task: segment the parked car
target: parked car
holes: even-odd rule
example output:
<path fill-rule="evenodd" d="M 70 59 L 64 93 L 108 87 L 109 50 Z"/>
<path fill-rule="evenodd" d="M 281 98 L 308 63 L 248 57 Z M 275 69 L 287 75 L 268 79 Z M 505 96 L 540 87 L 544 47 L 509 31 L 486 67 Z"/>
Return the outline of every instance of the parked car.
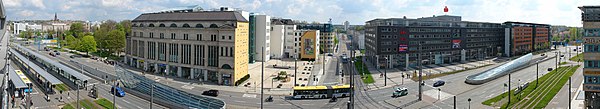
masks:
<path fill-rule="evenodd" d="M 329 53 L 328 56 L 333 56 L 333 53 Z"/>
<path fill-rule="evenodd" d="M 54 57 L 57 56 L 52 52 L 51 52 L 48 54 Z"/>
<path fill-rule="evenodd" d="M 437 87 L 442 86 L 445 84 L 445 81 L 439 80 L 437 81 L 433 84 L 433 87 Z"/>
<path fill-rule="evenodd" d="M 111 94 L 114 94 L 116 91 L 116 96 L 123 97 L 125 96 L 125 92 L 121 89 L 121 87 L 116 86 L 118 87 L 113 86 L 112 88 L 111 86 Z"/>
<path fill-rule="evenodd" d="M 203 95 L 217 97 L 218 96 L 218 92 L 220 91 L 216 90 L 207 90 L 209 91 L 205 91 L 201 94 Z"/>
<path fill-rule="evenodd" d="M 79 55 L 75 55 L 77 54 L 69 56 L 71 58 L 79 58 L 83 56 Z"/>
<path fill-rule="evenodd" d="M 392 97 L 397 97 L 404 96 L 408 94 L 408 89 L 404 87 L 402 88 L 395 88 L 394 92 L 392 93 Z"/>
<path fill-rule="evenodd" d="M 55 50 L 54 52 L 56 55 L 60 55 L 60 52 L 59 52 Z"/>

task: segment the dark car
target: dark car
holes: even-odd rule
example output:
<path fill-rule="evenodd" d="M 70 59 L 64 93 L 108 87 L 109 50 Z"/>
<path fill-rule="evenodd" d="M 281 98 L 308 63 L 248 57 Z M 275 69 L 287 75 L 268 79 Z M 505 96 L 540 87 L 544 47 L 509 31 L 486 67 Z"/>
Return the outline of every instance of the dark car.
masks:
<path fill-rule="evenodd" d="M 433 85 L 433 87 L 437 87 L 442 86 L 445 84 L 445 81 L 439 80 L 440 81 L 436 81 Z"/>
<path fill-rule="evenodd" d="M 72 58 L 80 58 L 82 56 L 78 55 L 72 55 L 68 57 Z"/>
<path fill-rule="evenodd" d="M 330 56 L 334 56 L 333 55 L 332 53 L 330 53 L 326 55 Z"/>
<path fill-rule="evenodd" d="M 217 97 L 218 96 L 218 92 L 220 91 L 216 90 L 207 90 L 209 91 L 205 91 L 201 94 L 203 95 Z"/>

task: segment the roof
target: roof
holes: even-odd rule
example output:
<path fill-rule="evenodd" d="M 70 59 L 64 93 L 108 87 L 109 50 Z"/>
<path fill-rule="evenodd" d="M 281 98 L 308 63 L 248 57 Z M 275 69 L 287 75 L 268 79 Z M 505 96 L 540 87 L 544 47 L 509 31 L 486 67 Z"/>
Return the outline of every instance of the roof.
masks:
<path fill-rule="evenodd" d="M 289 19 L 271 19 L 271 24 L 278 25 L 294 25 L 294 24 L 293 20 Z"/>
<path fill-rule="evenodd" d="M 350 85 L 336 85 L 334 86 L 330 86 L 334 89 L 345 88 L 350 88 Z"/>
<path fill-rule="evenodd" d="M 46 80 L 52 84 L 54 85 L 58 84 L 62 84 L 62 82 L 52 75 L 50 74 L 45 70 L 35 64 L 31 64 L 29 63 L 33 63 L 25 57 L 19 53 L 15 52 L 11 53 L 13 54 L 17 57 L 23 62 L 25 63 L 36 72 L 40 75 Z M 15 50 L 11 48 L 11 51 L 15 51 Z"/>
<path fill-rule="evenodd" d="M 151 21 L 233 21 L 248 22 L 248 20 L 243 17 L 239 12 L 231 11 L 203 11 L 199 12 L 183 12 L 161 13 L 146 13 L 142 14 L 134 19 L 132 22 Z"/>
<path fill-rule="evenodd" d="M 292 89 L 295 90 L 324 90 L 329 88 L 326 86 L 296 86 Z"/>
<path fill-rule="evenodd" d="M 64 72 L 68 73 L 73 76 L 80 80 L 85 81 L 90 80 L 91 78 L 78 72 L 74 70 L 69 67 L 66 66 L 51 59 L 36 52 L 34 52 L 29 49 L 22 46 L 18 44 L 13 44 L 20 49 L 24 50 L 24 51 L 29 53 L 42 60 L 45 62 L 55 66 L 56 67 L 63 70 Z"/>
<path fill-rule="evenodd" d="M 28 87 L 21 79 L 16 73 L 14 69 L 10 66 L 8 67 L 9 73 L 9 78 L 12 82 L 14 84 L 15 88 L 26 88 Z"/>

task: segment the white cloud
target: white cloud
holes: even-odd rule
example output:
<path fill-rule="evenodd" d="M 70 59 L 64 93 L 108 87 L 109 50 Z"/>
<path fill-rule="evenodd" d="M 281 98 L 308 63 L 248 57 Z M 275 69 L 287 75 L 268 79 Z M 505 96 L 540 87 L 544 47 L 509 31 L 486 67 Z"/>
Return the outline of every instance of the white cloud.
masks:
<path fill-rule="evenodd" d="M 4 5 L 7 7 L 20 7 L 21 5 L 21 0 L 3 0 Z"/>
<path fill-rule="evenodd" d="M 29 17 L 34 15 L 34 12 L 29 10 L 21 10 L 23 11 L 19 11 L 18 14 L 23 17 Z"/>
<path fill-rule="evenodd" d="M 39 9 L 44 9 L 47 7 L 44 5 L 44 1 L 42 0 L 33 0 L 29 1 L 32 2 L 30 3 L 36 7 L 41 8 Z"/>

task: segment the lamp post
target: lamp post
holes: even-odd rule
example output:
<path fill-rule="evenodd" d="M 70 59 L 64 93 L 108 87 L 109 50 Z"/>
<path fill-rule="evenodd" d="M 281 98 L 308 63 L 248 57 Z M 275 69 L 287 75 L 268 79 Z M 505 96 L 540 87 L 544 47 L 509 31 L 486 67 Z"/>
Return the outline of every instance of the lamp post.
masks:
<path fill-rule="evenodd" d="M 296 54 L 294 61 L 295 64 L 293 65 L 295 65 L 294 70 L 294 86 L 298 85 L 297 84 L 297 61 L 298 59 Z"/>
<path fill-rule="evenodd" d="M 470 109 L 470 104 L 471 98 L 468 98 L 469 108 L 467 109 Z"/>
<path fill-rule="evenodd" d="M 261 47 L 261 52 L 262 52 L 261 56 L 262 60 L 261 67 L 261 95 L 260 99 L 261 97 L 260 102 L 261 100 L 260 105 L 261 109 L 263 109 L 263 100 L 264 90 L 263 92 L 264 88 L 264 62 L 265 64 L 264 57 L 265 59 L 264 54 L 264 47 Z"/>
<path fill-rule="evenodd" d="M 384 57 L 385 61 L 386 65 L 385 63 L 384 72 L 384 86 L 387 86 L 387 75 L 388 61 L 388 57 Z"/>
<path fill-rule="evenodd" d="M 536 87 L 534 88 L 537 88 L 539 84 L 539 61 L 540 60 L 536 61 Z"/>
<path fill-rule="evenodd" d="M 422 99 L 422 74 L 423 68 L 421 60 L 422 45 L 419 42 L 419 46 L 418 51 L 419 49 L 418 55 L 419 73 L 418 77 L 419 79 L 419 85 L 418 83 L 419 89 L 419 94 L 418 101 L 421 101 Z"/>
<path fill-rule="evenodd" d="M 438 88 L 438 102 L 440 99 L 441 88 Z"/>

